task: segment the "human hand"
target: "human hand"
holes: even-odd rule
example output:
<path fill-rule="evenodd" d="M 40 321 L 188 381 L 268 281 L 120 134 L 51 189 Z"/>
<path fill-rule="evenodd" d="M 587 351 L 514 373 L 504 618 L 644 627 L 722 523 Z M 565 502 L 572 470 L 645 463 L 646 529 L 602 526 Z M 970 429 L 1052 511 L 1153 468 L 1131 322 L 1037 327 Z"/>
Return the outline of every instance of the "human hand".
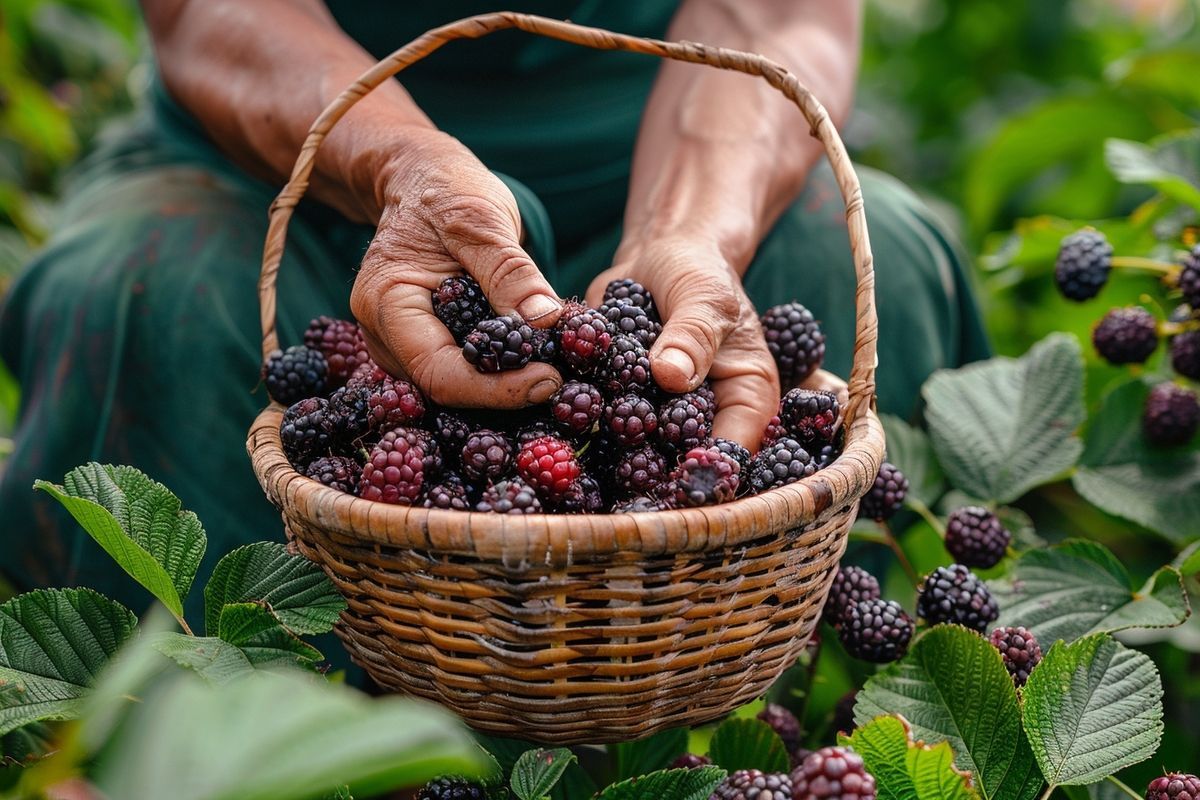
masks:
<path fill-rule="evenodd" d="M 494 309 L 501 314 L 517 313 L 536 328 L 555 325 L 562 303 L 520 243 L 520 218 L 514 195 L 465 147 L 450 136 L 431 130 L 412 131 L 396 157 L 386 162 L 376 188 L 381 213 L 377 230 L 351 291 L 351 309 L 361 326 L 372 358 L 391 373 L 410 377 L 430 399 L 441 405 L 512 408 L 543 402 L 561 385 L 561 375 L 551 366 L 534 362 L 519 370 L 482 375 L 463 358 L 459 345 L 433 313 L 430 293 L 448 276 L 465 272 L 478 282 Z"/>

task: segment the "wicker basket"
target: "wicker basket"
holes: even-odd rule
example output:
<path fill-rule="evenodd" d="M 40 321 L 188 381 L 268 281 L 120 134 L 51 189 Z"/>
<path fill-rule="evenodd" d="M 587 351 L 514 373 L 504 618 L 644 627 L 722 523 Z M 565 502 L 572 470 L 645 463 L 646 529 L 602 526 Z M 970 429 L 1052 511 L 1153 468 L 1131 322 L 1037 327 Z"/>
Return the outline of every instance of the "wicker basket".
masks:
<path fill-rule="evenodd" d="M 784 68 L 760 56 L 690 43 L 640 39 L 530 15 L 498 13 L 465 19 L 429 32 L 377 64 L 333 102 L 313 124 L 288 183 L 272 206 L 260 285 L 264 356 L 275 348 L 275 284 L 289 219 L 307 184 L 318 148 L 330 129 L 358 99 L 404 68 L 450 41 L 512 28 L 594 48 L 631 51 L 760 75 L 797 104 L 826 150 L 846 203 L 849 238 L 857 274 L 856 345 L 846 404 L 844 452 L 831 466 L 800 482 L 724 505 L 684 510 L 619 515 L 507 516 L 384 505 L 339 492 L 296 473 L 284 456 L 278 434 L 283 408 L 274 403 L 258 415 L 246 443 L 260 484 L 281 513 L 293 545 L 324 568 L 349 603 L 337 630 L 354 659 L 383 687 L 444 703 L 477 729 L 524 739 L 561 744 L 635 739 L 663 729 L 709 721 L 761 694 L 796 659 L 815 626 L 859 501 L 877 474 L 885 440 L 873 407 L 877 331 L 872 261 L 859 183 L 840 139 L 821 104 Z"/>

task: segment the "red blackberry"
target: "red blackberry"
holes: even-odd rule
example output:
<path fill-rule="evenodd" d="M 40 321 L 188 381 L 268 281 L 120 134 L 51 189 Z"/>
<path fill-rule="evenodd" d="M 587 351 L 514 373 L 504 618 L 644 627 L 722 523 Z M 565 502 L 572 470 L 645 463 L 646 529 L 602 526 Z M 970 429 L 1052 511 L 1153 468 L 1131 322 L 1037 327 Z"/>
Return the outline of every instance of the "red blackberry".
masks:
<path fill-rule="evenodd" d="M 362 470 L 359 486 L 359 497 L 384 503 L 411 505 L 419 498 L 425 478 L 426 461 L 433 438 L 421 432 L 400 427 L 385 433 L 372 449 Z"/>
<path fill-rule="evenodd" d="M 328 384 L 338 386 L 344 384 L 359 366 L 370 361 L 365 342 L 358 324 L 351 321 L 322 316 L 311 321 L 304 335 L 305 344 L 310 348 L 321 351 L 326 359 L 328 370 Z"/>
<path fill-rule="evenodd" d="M 579 476 L 581 471 L 572 446 L 565 440 L 552 436 L 542 436 L 522 445 L 516 457 L 517 473 L 544 498 L 554 498 L 562 496 Z"/>
<path fill-rule="evenodd" d="M 777 414 L 771 417 L 764 430 L 763 436 L 760 442 L 760 450 L 765 448 L 782 438 L 786 436 L 780 416 Z"/>
<path fill-rule="evenodd" d="M 557 361 L 558 345 L 557 334 L 554 329 L 543 329 L 533 328 L 532 331 L 533 361 L 551 364 Z"/>
<path fill-rule="evenodd" d="M 603 398 L 599 390 L 591 384 L 579 381 L 566 381 L 551 398 L 551 414 L 556 422 L 570 435 L 578 436 L 590 431 L 603 413 L 604 407 Z"/>
<path fill-rule="evenodd" d="M 614 394 L 631 391 L 644 391 L 652 386 L 651 367 L 647 349 L 636 339 L 630 336 L 619 335 L 614 337 L 604 361 L 597 372 L 597 382 L 602 390 Z"/>
<path fill-rule="evenodd" d="M 1151 444 L 1162 446 L 1176 446 L 1188 443 L 1200 427 L 1200 404 L 1195 393 L 1188 389 L 1173 383 L 1161 383 L 1151 388 L 1145 403 L 1142 421 L 1144 434 Z"/>
<path fill-rule="evenodd" d="M 655 495 L 662 484 L 668 480 L 670 471 L 665 457 L 653 446 L 647 444 L 624 451 L 618 458 L 613 473 L 613 482 L 620 493 L 631 495 Z"/>
<path fill-rule="evenodd" d="M 833 441 L 840 410 L 839 402 L 831 392 L 795 388 L 788 391 L 782 399 L 779 413 L 780 419 L 788 435 L 797 440 L 813 451 Z"/>
<path fill-rule="evenodd" d="M 1139 306 L 1111 309 L 1093 328 L 1092 340 L 1096 350 L 1106 361 L 1117 365 L 1143 362 L 1156 350 L 1158 343 L 1157 321 L 1150 312 Z"/>
<path fill-rule="evenodd" d="M 876 783 L 874 777 L 866 771 L 862 758 L 848 747 L 823 747 L 812 753 L 791 774 L 794 800 L 876 800 Z"/>
<path fill-rule="evenodd" d="M 733 500 L 738 490 L 740 467 L 735 459 L 712 447 L 697 447 L 688 451 L 671 477 L 674 488 L 673 503 L 676 507 L 695 507 L 720 504 Z"/>
<path fill-rule="evenodd" d="M 957 564 L 947 567 L 940 567 L 931 572 L 921 587 L 918 598 L 917 613 L 931 625 L 943 623 L 956 623 L 983 633 L 999 614 L 998 606 L 984 583 L 965 566 Z"/>
<path fill-rule="evenodd" d="M 461 465 L 464 476 L 469 479 L 482 482 L 498 480 L 511 470 L 513 462 L 513 445 L 505 435 L 489 429 L 478 429 L 469 436 L 461 451 Z"/>
<path fill-rule="evenodd" d="M 1170 773 L 1154 779 L 1147 787 L 1146 800 L 1200 800 L 1200 778 L 1195 775 L 1182 773 Z"/>
<path fill-rule="evenodd" d="M 598 482 L 588 475 L 582 474 L 560 495 L 550 498 L 546 501 L 556 513 L 578 513 L 591 514 L 603 512 L 607 506 Z"/>
<path fill-rule="evenodd" d="M 1111 266 L 1113 250 L 1104 235 L 1098 231 L 1089 228 L 1080 230 L 1064 238 L 1061 243 L 1056 262 L 1054 275 L 1056 283 L 1063 296 L 1070 300 L 1081 302 L 1096 296 L 1107 282 Z"/>
<path fill-rule="evenodd" d="M 716 787 L 708 800 L 793 800 L 792 781 L 788 774 L 780 773 L 766 773 L 753 769 L 735 771 Z"/>
<path fill-rule="evenodd" d="M 651 293 L 641 284 L 627 278 L 612 281 L 607 285 L 601 302 L 607 303 L 611 301 L 624 302 L 645 309 L 653 318 L 657 319 Z"/>
<path fill-rule="evenodd" d="M 490 373 L 518 369 L 525 366 L 533 357 L 533 328 L 516 315 L 507 315 L 481 321 L 464 339 L 462 349 L 463 357 L 481 373 Z"/>
<path fill-rule="evenodd" d="M 360 467 L 354 459 L 341 456 L 327 456 L 318 458 L 309 464 L 303 473 L 308 477 L 318 481 L 328 487 L 350 494 L 356 494 L 361 471 Z"/>
<path fill-rule="evenodd" d="M 445 456 L 454 464 L 459 463 L 463 449 L 472 431 L 472 426 L 461 414 L 441 408 L 435 415 L 432 432 Z"/>
<path fill-rule="evenodd" d="M 644 496 L 637 496 L 630 499 L 616 502 L 610 512 L 614 514 L 651 512 L 662 510 L 663 507 L 659 500 L 652 497 Z"/>
<path fill-rule="evenodd" d="M 298 469 L 305 466 L 317 456 L 328 453 L 333 441 L 333 434 L 328 418 L 328 402 L 322 398 L 306 398 L 290 406 L 283 414 L 280 431 L 281 444 L 288 459 Z"/>
<path fill-rule="evenodd" d="M 432 293 L 432 306 L 435 315 L 450 331 L 457 342 L 461 345 L 464 339 L 475 327 L 479 322 L 492 317 L 494 313 L 479 284 L 471 277 L 463 275 L 445 278 Z"/>
<path fill-rule="evenodd" d="M 470 510 L 471 505 L 468 498 L 468 492 L 461 478 L 453 473 L 446 473 L 438 483 L 426 486 L 421 502 L 421 507 L 458 510 Z"/>
<path fill-rule="evenodd" d="M 752 460 L 747 482 L 754 493 L 758 493 L 794 482 L 815 473 L 816 465 L 812 457 L 804 447 L 796 440 L 786 436 L 764 447 Z"/>
<path fill-rule="evenodd" d="M 486 487 L 476 507 L 476 511 L 506 514 L 530 514 L 542 512 L 542 506 L 534 489 L 519 478 L 515 477 Z"/>
<path fill-rule="evenodd" d="M 846 650 L 852 657 L 874 663 L 889 663 L 903 656 L 915 630 L 915 624 L 898 603 L 876 598 L 861 601 L 851 606 L 843 616 L 838 629 L 839 639 Z"/>
<path fill-rule="evenodd" d="M 790 752 L 798 746 L 802 732 L 800 723 L 796 716 L 788 709 L 780 705 L 768 702 L 761 712 L 756 717 L 767 723 L 773 729 L 783 742 L 786 748 Z"/>
<path fill-rule="evenodd" d="M 1042 652 L 1034 634 L 1023 627 L 1005 627 L 993 630 L 989 640 L 999 651 L 1006 668 L 1012 676 L 1016 687 L 1025 686 L 1031 672 L 1042 660 Z"/>
<path fill-rule="evenodd" d="M 747 474 L 751 460 L 751 454 L 747 449 L 738 443 L 732 440 L 718 437 L 712 440 L 712 446 L 734 459 L 739 465 L 740 474 Z"/>
<path fill-rule="evenodd" d="M 350 388 L 361 388 L 372 389 L 390 375 L 369 358 L 368 361 L 358 366 L 347 381 L 345 385 Z"/>
<path fill-rule="evenodd" d="M 283 405 L 290 405 L 305 398 L 318 396 L 324 393 L 327 371 L 327 365 L 322 352 L 301 345 L 291 347 L 284 351 L 276 350 L 271 353 L 264 365 L 262 375 L 270 397 Z"/>
<path fill-rule="evenodd" d="M 343 386 L 331 395 L 328 402 L 328 417 L 331 428 L 336 438 L 342 443 L 350 443 L 366 435 L 369 429 L 369 391 L 362 388 L 350 388 Z"/>
<path fill-rule="evenodd" d="M 820 326 L 811 312 L 801 304 L 793 302 L 772 307 L 762 316 L 761 321 L 767 346 L 776 363 L 783 386 L 792 386 L 803 381 L 821 366 L 825 353 L 825 337 Z"/>
<path fill-rule="evenodd" d="M 891 519 L 902 506 L 909 487 L 909 481 L 895 465 L 885 461 L 881 465 L 880 470 L 870 490 L 861 500 L 858 517 L 880 521 Z"/>
<path fill-rule="evenodd" d="M 996 515 L 984 508 L 976 506 L 957 508 L 948 517 L 944 544 L 947 550 L 957 563 L 972 567 L 989 568 L 998 564 L 1005 554 L 1011 539 L 1011 534 L 1000 522 Z"/>
<path fill-rule="evenodd" d="M 1185 377 L 1195 380 L 1200 380 L 1200 330 L 1190 330 L 1178 334 L 1171 338 L 1170 349 L 1171 362 L 1174 370 Z"/>
<path fill-rule="evenodd" d="M 689 753 L 684 753 L 672 761 L 668 768 L 671 769 L 691 769 L 711 765 L 711 760 L 706 756 Z"/>
<path fill-rule="evenodd" d="M 823 620 L 832 625 L 838 625 L 846 614 L 861 601 L 875 600 L 881 597 L 881 588 L 876 578 L 865 569 L 852 565 L 842 565 L 833 579 L 823 612 Z"/>
<path fill-rule="evenodd" d="M 411 382 L 387 376 L 371 390 L 368 401 L 370 426 L 374 429 L 385 429 L 397 426 L 414 424 L 424 416 L 426 408 L 424 398 L 418 389 Z"/>
<path fill-rule="evenodd" d="M 1185 302 L 1193 308 L 1200 308 L 1200 244 L 1198 244 L 1183 258 L 1181 270 L 1178 277 L 1178 287 L 1182 293 Z"/>
<path fill-rule="evenodd" d="M 674 452 L 683 452 L 698 446 L 709 438 L 710 428 L 705 412 L 691 393 L 667 398 L 658 409 L 659 426 L 657 432 L 657 440 Z"/>
<path fill-rule="evenodd" d="M 630 447 L 644 443 L 658 428 L 658 421 L 654 406 L 650 401 L 637 394 L 629 393 L 616 398 L 606 406 L 604 420 L 606 430 L 618 445 Z"/>
<path fill-rule="evenodd" d="M 460 777 L 448 776 L 435 779 L 428 783 L 417 792 L 415 800 L 488 800 L 488 793 L 484 786 Z"/>
<path fill-rule="evenodd" d="M 604 303 L 600 309 L 609 323 L 614 336 L 625 335 L 633 337 L 647 350 L 652 347 L 662 329 L 662 325 L 648 313 L 647 309 L 625 301 L 613 300 Z"/>
<path fill-rule="evenodd" d="M 568 303 L 557 325 L 560 359 L 570 368 L 582 375 L 591 374 L 602 364 L 612 343 L 612 333 L 607 320 L 601 312 L 576 303 Z"/>

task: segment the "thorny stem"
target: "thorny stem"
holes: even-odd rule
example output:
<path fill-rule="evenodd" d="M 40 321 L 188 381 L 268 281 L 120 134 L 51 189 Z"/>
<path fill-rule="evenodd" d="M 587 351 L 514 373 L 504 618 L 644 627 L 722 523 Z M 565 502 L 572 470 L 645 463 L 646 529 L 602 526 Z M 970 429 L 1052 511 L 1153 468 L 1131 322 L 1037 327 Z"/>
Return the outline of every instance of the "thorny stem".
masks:
<path fill-rule="evenodd" d="M 1153 272 L 1166 275 L 1180 269 L 1177 265 L 1148 258 L 1125 256 L 1111 258 L 1111 265 L 1115 267 Z"/>
<path fill-rule="evenodd" d="M 1116 786 L 1135 800 L 1143 800 L 1143 796 L 1136 792 L 1130 787 L 1119 779 L 1114 775 L 1110 775 L 1106 779 Z"/>

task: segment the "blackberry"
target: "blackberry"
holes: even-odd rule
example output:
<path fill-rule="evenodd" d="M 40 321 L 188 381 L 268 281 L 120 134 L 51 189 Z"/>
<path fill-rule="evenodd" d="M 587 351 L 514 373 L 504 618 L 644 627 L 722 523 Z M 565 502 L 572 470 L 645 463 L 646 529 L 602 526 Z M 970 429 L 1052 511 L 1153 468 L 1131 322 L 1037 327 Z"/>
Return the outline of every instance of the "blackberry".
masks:
<path fill-rule="evenodd" d="M 533 328 L 516 315 L 507 315 L 481 321 L 464 339 L 462 349 L 463 357 L 481 373 L 490 373 L 518 369 L 525 366 L 533 357 Z"/>
<path fill-rule="evenodd" d="M 512 436 L 518 449 L 531 441 L 548 436 L 557 436 L 558 432 L 552 423 L 544 419 L 538 419 L 527 423 L 516 429 Z"/>
<path fill-rule="evenodd" d="M 305 345 L 322 353 L 326 359 L 328 371 L 327 385 L 340 386 L 348 380 L 359 366 L 370 361 L 365 342 L 360 328 L 356 322 L 321 316 L 311 321 L 304 335 Z"/>
<path fill-rule="evenodd" d="M 601 312 L 576 303 L 568 303 L 557 323 L 560 358 L 566 366 L 582 375 L 592 374 L 604 361 L 612 342 L 612 332 L 607 320 Z"/>
<path fill-rule="evenodd" d="M 857 690 L 852 690 L 841 696 L 835 704 L 831 721 L 831 727 L 833 731 L 848 733 L 855 729 L 854 712 L 857 701 Z"/>
<path fill-rule="evenodd" d="M 769 703 L 758 713 L 757 718 L 767 723 L 773 729 L 783 742 L 786 748 L 790 752 L 798 746 L 802 732 L 800 723 L 796 716 L 788 709 L 778 704 Z"/>
<path fill-rule="evenodd" d="M 305 476 L 316 480 L 328 487 L 350 494 L 356 494 L 361 468 L 354 459 L 341 456 L 326 456 L 318 458 L 309 464 L 304 471 Z"/>
<path fill-rule="evenodd" d="M 1153 779 L 1147 787 L 1146 800 L 1200 800 L 1200 778 L 1193 774 L 1177 773 L 1170 773 Z"/>
<path fill-rule="evenodd" d="M 1000 522 L 996 515 L 986 509 L 976 506 L 956 508 L 949 516 L 946 524 L 945 547 L 956 562 L 970 567 L 987 568 L 995 566 L 1003 558 L 1011 540 L 1011 534 Z"/>
<path fill-rule="evenodd" d="M 427 485 L 424 492 L 421 502 L 422 507 L 459 510 L 470 510 L 470 504 L 466 487 L 461 477 L 453 473 L 446 473 L 438 483 Z"/>
<path fill-rule="evenodd" d="M 589 475 L 581 474 L 563 493 L 549 499 L 548 503 L 556 513 L 581 513 L 590 514 L 603 512 L 606 507 L 606 502 L 601 491 L 599 483 Z"/>
<path fill-rule="evenodd" d="M 902 506 L 909 487 L 909 481 L 897 467 L 889 462 L 884 461 L 871 488 L 861 500 L 858 517 L 884 522 L 893 517 Z"/>
<path fill-rule="evenodd" d="M 603 398 L 599 390 L 592 384 L 579 381 L 566 381 L 550 399 L 552 417 L 569 435 L 577 436 L 590 431 L 603 413 L 604 407 Z"/>
<path fill-rule="evenodd" d="M 581 469 L 573 448 L 567 441 L 553 436 L 542 436 L 522 445 L 516 457 L 517 473 L 544 498 L 550 500 L 563 496 L 580 475 Z"/>
<path fill-rule="evenodd" d="M 831 392 L 795 388 L 788 391 L 781 400 L 779 416 L 787 435 L 799 441 L 811 450 L 817 450 L 833 441 L 840 408 L 838 401 Z"/>
<path fill-rule="evenodd" d="M 825 353 L 825 337 L 818 322 L 807 308 L 795 302 L 772 307 L 762 316 L 761 321 L 767 346 L 776 363 L 783 385 L 792 386 L 803 381 L 821 366 Z"/>
<path fill-rule="evenodd" d="M 668 448 L 678 452 L 686 451 L 698 446 L 709 437 L 709 423 L 704 410 L 697 402 L 694 395 L 686 394 L 668 398 L 659 408 L 658 413 L 659 426 L 657 432 L 657 439 Z"/>
<path fill-rule="evenodd" d="M 1061 294 L 1069 300 L 1081 302 L 1096 296 L 1108 280 L 1113 250 L 1103 234 L 1093 229 L 1085 228 L 1069 235 L 1062 240 L 1056 261 L 1054 277 Z"/>
<path fill-rule="evenodd" d="M 1144 434 L 1150 443 L 1161 446 L 1174 446 L 1186 444 L 1191 440 L 1200 425 L 1200 404 L 1195 393 L 1188 389 L 1172 383 L 1163 383 L 1155 386 L 1150 390 L 1145 403 L 1142 421 Z"/>
<path fill-rule="evenodd" d="M 626 335 L 636 339 L 647 351 L 651 348 L 662 330 L 662 325 L 648 313 L 647 309 L 625 301 L 611 300 L 603 304 L 600 309 L 609 323 L 613 336 Z"/>
<path fill-rule="evenodd" d="M 852 565 L 845 565 L 840 567 L 832 582 L 823 612 L 823 619 L 831 625 L 838 625 L 844 616 L 854 608 L 859 602 L 875 600 L 881 598 L 881 588 L 876 578 L 865 569 Z"/>
<path fill-rule="evenodd" d="M 476 511 L 504 514 L 530 514 L 542 512 L 542 506 L 534 489 L 519 478 L 514 477 L 491 485 L 486 488 L 476 506 Z"/>
<path fill-rule="evenodd" d="M 513 445 L 505 435 L 489 429 L 480 429 L 473 432 L 467 439 L 461 450 L 461 464 L 463 475 L 469 479 L 483 482 L 499 479 L 509 472 L 513 462 Z"/>
<path fill-rule="evenodd" d="M 417 792 L 414 800 L 488 800 L 487 790 L 482 785 L 460 777 L 449 776 L 436 778 L 428 783 Z"/>
<path fill-rule="evenodd" d="M 457 343 L 462 344 L 466 336 L 481 322 L 492 317 L 494 313 L 479 284 L 471 277 L 463 275 L 445 278 L 432 293 L 432 306 L 435 315 L 450 331 Z"/>
<path fill-rule="evenodd" d="M 668 769 L 691 769 L 711 765 L 711 760 L 707 756 L 690 753 L 684 753 L 673 760 L 668 767 Z"/>
<path fill-rule="evenodd" d="M 624 302 L 642 308 L 655 319 L 657 318 L 651 293 L 642 284 L 627 278 L 612 281 L 607 285 L 601 302 L 607 303 L 611 301 Z"/>
<path fill-rule="evenodd" d="M 555 329 L 543 329 L 533 328 L 532 331 L 533 361 L 544 363 L 555 363 L 558 353 L 558 342 Z"/>
<path fill-rule="evenodd" d="M 442 409 L 435 414 L 432 432 L 440 447 L 452 464 L 460 463 L 463 448 L 472 431 L 472 425 L 461 415 L 452 411 Z"/>
<path fill-rule="evenodd" d="M 771 417 L 766 426 L 760 444 L 760 450 L 765 448 L 782 438 L 786 436 L 780 416 L 777 414 Z"/>
<path fill-rule="evenodd" d="M 369 429 L 369 404 L 370 394 L 368 390 L 363 388 L 350 388 L 343 386 L 331 395 L 328 402 L 328 418 L 333 433 L 341 442 L 350 443 L 366 435 Z"/>
<path fill-rule="evenodd" d="M 715 448 L 707 447 L 696 447 L 687 452 L 671 477 L 674 488 L 673 499 L 675 507 L 695 507 L 720 504 L 733 500 L 738 490 L 740 468 L 736 460 Z"/>
<path fill-rule="evenodd" d="M 735 771 L 716 787 L 708 800 L 793 800 L 792 781 L 788 774 L 780 773 L 766 773 L 753 769 Z"/>
<path fill-rule="evenodd" d="M 1031 672 L 1042 660 L 1042 652 L 1034 634 L 1023 627 L 1005 627 L 993 630 L 989 638 L 992 645 L 998 649 L 1006 668 L 1012 676 L 1016 687 L 1024 686 Z"/>
<path fill-rule="evenodd" d="M 665 457 L 653 446 L 646 444 L 623 452 L 618 458 L 613 473 L 613 483 L 620 493 L 631 495 L 655 495 L 663 483 L 668 480 L 670 471 Z"/>
<path fill-rule="evenodd" d="M 644 443 L 658 428 L 658 421 L 654 406 L 650 401 L 637 394 L 631 393 L 614 398 L 605 408 L 604 423 L 607 431 L 618 445 L 630 447 Z"/>
<path fill-rule="evenodd" d="M 1200 330 L 1192 330 L 1177 334 L 1171 339 L 1170 350 L 1171 361 L 1173 369 L 1182 376 L 1195 380 L 1200 380 Z"/>
<path fill-rule="evenodd" d="M 285 351 L 275 350 L 269 356 L 263 368 L 263 378 L 271 398 L 284 405 L 290 405 L 305 398 L 318 396 L 324 393 L 327 371 L 326 359 L 320 351 L 300 345 L 291 347 Z"/>
<path fill-rule="evenodd" d="M 611 513 L 616 514 L 649 512 L 662 510 L 662 505 L 657 499 L 646 496 L 637 496 L 630 499 L 617 502 L 611 509 Z"/>
<path fill-rule="evenodd" d="M 1181 270 L 1178 277 L 1178 287 L 1182 293 L 1185 302 L 1193 308 L 1200 308 L 1200 244 L 1198 244 L 1183 258 Z"/>
<path fill-rule="evenodd" d="M 798 441 L 786 436 L 764 447 L 752 460 L 747 482 L 754 493 L 760 493 L 770 489 L 788 484 L 816 473 L 816 464 L 809 453 Z"/>
<path fill-rule="evenodd" d="M 897 602 L 875 598 L 852 605 L 843 616 L 838 631 L 839 639 L 850 656 L 873 663 L 889 663 L 903 656 L 915 630 L 915 623 Z"/>
<path fill-rule="evenodd" d="M 412 505 L 419 498 L 425 478 L 428 451 L 433 442 L 432 437 L 415 430 L 397 428 L 385 433 L 371 451 L 363 467 L 359 485 L 359 496 L 371 500 L 392 504 Z"/>
<path fill-rule="evenodd" d="M 424 415 L 426 410 L 424 398 L 418 389 L 410 382 L 386 376 L 369 392 L 369 418 L 371 427 L 378 430 L 417 423 Z"/>
<path fill-rule="evenodd" d="M 876 800 L 876 783 L 874 777 L 866 771 L 862 757 L 849 748 L 837 746 L 822 748 L 810 754 L 791 774 L 794 800 Z"/>
<path fill-rule="evenodd" d="M 281 444 L 288 459 L 298 469 L 306 465 L 316 456 L 328 453 L 333 440 L 333 434 L 328 418 L 328 402 L 322 398 L 306 398 L 291 405 L 283 414 L 280 431 Z"/>
<path fill-rule="evenodd" d="M 1150 312 L 1139 306 L 1111 309 L 1092 329 L 1092 340 L 1097 352 L 1110 363 L 1117 365 L 1144 362 L 1156 350 L 1158 343 L 1157 321 Z"/>
<path fill-rule="evenodd" d="M 726 455 L 734 459 L 739 464 L 739 473 L 743 475 L 747 473 L 751 460 L 751 454 L 747 449 L 738 443 L 732 440 L 718 437 L 712 440 L 711 445 Z"/>
<path fill-rule="evenodd" d="M 369 359 L 365 363 L 358 365 L 345 385 L 350 388 L 363 388 L 372 389 L 386 378 L 390 377 L 388 373 L 381 368 L 373 360 Z"/>
<path fill-rule="evenodd" d="M 918 614 L 930 624 L 949 623 L 959 624 L 983 633 L 998 616 L 999 612 L 996 602 L 987 588 L 966 566 L 956 564 L 948 567 L 939 567 L 929 574 L 919 592 L 917 607 Z"/>
<path fill-rule="evenodd" d="M 815 456 L 818 470 L 824 469 L 829 466 L 840 456 L 842 448 L 840 442 L 823 445 Z"/>
<path fill-rule="evenodd" d="M 710 426 L 714 420 L 718 406 L 715 394 L 707 379 L 691 392 L 687 394 L 704 412 L 706 419 Z"/>
<path fill-rule="evenodd" d="M 613 394 L 647 389 L 652 385 L 651 366 L 647 349 L 636 339 L 630 336 L 619 335 L 614 337 L 605 358 L 597 373 L 598 383 L 601 389 Z"/>

